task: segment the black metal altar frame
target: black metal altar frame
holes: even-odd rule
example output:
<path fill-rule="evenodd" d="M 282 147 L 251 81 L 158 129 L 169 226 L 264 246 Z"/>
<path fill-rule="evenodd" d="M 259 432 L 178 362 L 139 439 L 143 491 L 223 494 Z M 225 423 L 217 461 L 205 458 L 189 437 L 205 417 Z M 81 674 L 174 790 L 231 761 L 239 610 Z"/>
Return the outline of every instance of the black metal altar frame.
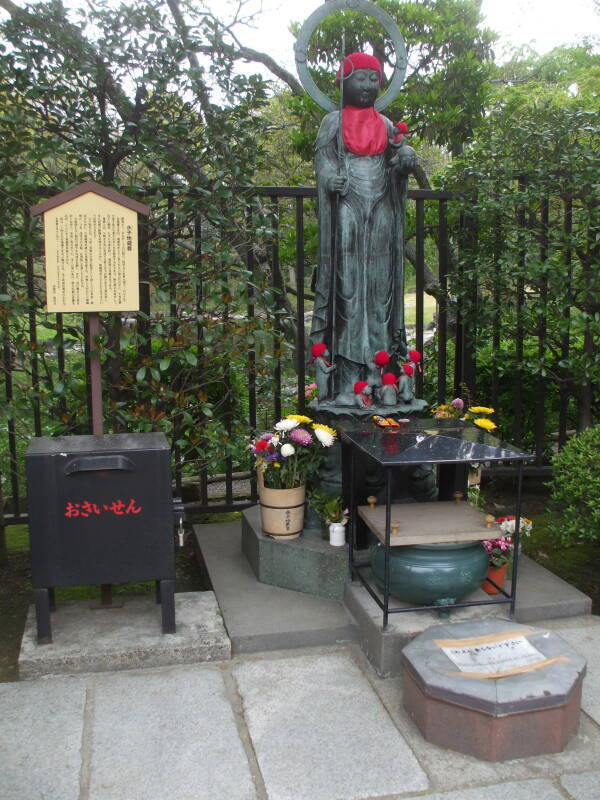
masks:
<path fill-rule="evenodd" d="M 357 522 L 357 505 L 355 499 L 355 463 L 357 446 L 350 440 L 346 440 L 342 435 L 345 454 L 350 453 L 349 481 L 350 485 L 350 524 L 349 547 L 349 564 L 350 580 L 355 575 L 383 612 L 383 632 L 388 629 L 389 614 L 433 610 L 440 612 L 455 608 L 490 605 L 510 604 L 510 617 L 514 620 L 517 586 L 522 496 L 523 461 L 517 461 L 517 491 L 515 517 L 515 531 L 513 535 L 513 563 L 510 593 L 506 591 L 489 578 L 484 579 L 490 583 L 503 595 L 501 599 L 460 602 L 444 605 L 424 605 L 389 608 L 390 594 L 389 585 L 392 491 L 392 471 L 396 468 L 407 464 L 399 464 L 391 466 L 383 465 L 380 461 L 372 456 L 368 456 L 385 470 L 386 500 L 386 514 L 384 556 L 384 586 L 383 597 L 380 597 L 376 590 L 360 571 L 370 567 L 370 563 L 356 562 L 354 557 Z M 455 461 L 456 464 L 468 464 L 468 461 Z M 442 462 L 430 462 L 437 465 Z"/>

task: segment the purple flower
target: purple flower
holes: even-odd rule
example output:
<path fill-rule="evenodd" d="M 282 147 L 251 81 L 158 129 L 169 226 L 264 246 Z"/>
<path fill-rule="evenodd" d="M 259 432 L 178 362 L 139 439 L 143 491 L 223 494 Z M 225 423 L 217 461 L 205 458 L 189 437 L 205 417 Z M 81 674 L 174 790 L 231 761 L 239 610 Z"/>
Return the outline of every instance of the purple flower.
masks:
<path fill-rule="evenodd" d="M 313 443 L 313 438 L 311 434 L 304 429 L 300 428 L 296 428 L 289 433 L 289 438 L 296 443 L 302 446 L 308 446 Z"/>
<path fill-rule="evenodd" d="M 464 408 L 464 403 L 462 399 L 457 397 L 451 401 L 451 405 L 452 407 L 462 411 Z"/>
<path fill-rule="evenodd" d="M 271 441 L 269 440 L 273 438 L 273 433 L 268 432 L 263 434 L 259 437 L 259 440 L 266 441 Z"/>

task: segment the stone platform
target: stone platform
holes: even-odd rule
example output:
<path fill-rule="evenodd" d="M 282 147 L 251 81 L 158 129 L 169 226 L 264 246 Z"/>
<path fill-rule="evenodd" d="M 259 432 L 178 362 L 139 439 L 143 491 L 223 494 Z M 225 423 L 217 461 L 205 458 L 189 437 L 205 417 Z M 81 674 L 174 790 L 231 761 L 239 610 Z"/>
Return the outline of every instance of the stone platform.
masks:
<path fill-rule="evenodd" d="M 175 593 L 176 634 L 161 634 L 161 612 L 152 595 L 126 598 L 120 607 L 91 610 L 89 601 L 58 603 L 56 611 L 52 612 L 53 643 L 38 645 L 34 607 L 30 608 L 22 641 L 18 665 L 20 678 L 31 678 L 49 674 L 95 672 L 226 660 L 231 657 L 231 646 L 215 596 L 213 592 Z"/>
<path fill-rule="evenodd" d="M 400 675 L 401 650 L 414 636 L 441 622 L 437 611 L 424 611 L 390 614 L 387 632 L 382 632 L 382 611 L 362 585 L 357 581 L 346 585 L 344 603 L 358 626 L 361 647 L 380 676 Z M 521 623 L 588 615 L 591 611 L 591 599 L 580 591 L 527 557 L 522 555 L 519 561 L 519 569 L 516 611 L 516 620 Z M 486 605 L 450 610 L 450 622 L 456 623 L 494 618 L 509 619 L 510 608 L 508 604 Z M 479 589 L 462 599 L 466 601 L 490 600 L 490 596 Z M 389 607 L 409 607 L 409 604 L 396 600 L 392 595 Z M 365 577 L 373 582 L 370 571 L 365 571 Z"/>
<path fill-rule="evenodd" d="M 357 629 L 341 601 L 282 588 L 259 582 L 241 548 L 241 522 L 194 525 L 194 543 L 201 552 L 227 628 L 234 654 L 248 653 L 333 644 L 357 639 Z M 289 548 L 294 542 L 278 543 L 281 548 Z"/>
<path fill-rule="evenodd" d="M 389 631 L 382 633 L 382 612 L 359 583 L 346 583 L 343 602 L 277 587 L 259 582 L 241 550 L 241 522 L 226 523 L 195 525 L 194 533 L 195 542 L 203 557 L 230 637 L 234 654 L 323 645 L 358 639 L 375 670 L 382 676 L 400 675 L 401 649 L 415 636 L 441 622 L 437 612 L 422 611 L 390 615 Z M 518 621 L 527 622 L 589 615 L 591 606 L 590 598 L 524 556 L 520 562 L 518 604 Z M 452 610 L 450 622 L 487 619 L 491 617 L 508 618 L 508 605 L 494 605 Z M 470 599 L 490 598 L 479 589 Z M 289 548 L 290 542 L 280 545 Z"/>
<path fill-rule="evenodd" d="M 261 527 L 259 505 L 242 511 L 242 551 L 246 557 L 257 579 L 262 583 L 295 591 L 336 600 L 342 600 L 348 576 L 348 546 L 332 547 L 327 540 L 323 539 L 320 530 L 306 529 L 300 538 L 287 541 L 279 541 L 263 534 Z"/>
<path fill-rule="evenodd" d="M 576 729 L 579 721 L 582 685 L 587 662 L 554 633 L 493 619 L 466 623 L 434 626 L 414 639 L 402 652 L 404 706 L 425 738 L 438 746 L 451 748 L 487 761 L 501 761 L 563 751 Z M 532 646 L 546 660 L 517 668 L 512 664 L 512 674 L 504 674 L 505 659 L 514 653 L 508 646 L 510 637 L 515 645 L 520 639 Z M 487 676 L 471 646 L 497 653 L 496 677 Z M 471 650 L 465 671 L 461 671 L 441 647 L 453 647 L 455 642 L 457 650 Z"/>

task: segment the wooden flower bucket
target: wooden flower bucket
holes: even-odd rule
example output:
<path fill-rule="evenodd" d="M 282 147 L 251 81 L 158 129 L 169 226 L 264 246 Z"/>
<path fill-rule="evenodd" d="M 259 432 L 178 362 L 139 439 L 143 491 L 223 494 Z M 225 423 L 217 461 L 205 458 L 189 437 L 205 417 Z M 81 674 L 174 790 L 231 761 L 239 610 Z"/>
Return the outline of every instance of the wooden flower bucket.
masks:
<path fill-rule="evenodd" d="M 265 488 L 262 474 L 259 470 L 257 477 L 262 529 L 264 533 L 272 537 L 283 540 L 291 540 L 299 537 L 303 530 L 305 503 L 305 485 L 289 489 L 279 489 Z"/>

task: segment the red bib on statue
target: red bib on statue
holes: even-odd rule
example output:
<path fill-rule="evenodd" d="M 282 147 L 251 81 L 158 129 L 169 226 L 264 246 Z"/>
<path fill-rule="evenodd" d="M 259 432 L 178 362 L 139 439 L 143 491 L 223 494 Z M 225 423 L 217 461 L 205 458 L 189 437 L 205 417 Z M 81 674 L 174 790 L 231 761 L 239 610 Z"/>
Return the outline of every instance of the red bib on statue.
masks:
<path fill-rule="evenodd" d="M 383 153 L 386 149 L 388 144 L 386 125 L 384 119 L 373 107 L 359 108 L 352 106 L 345 106 L 342 111 L 342 132 L 344 144 L 349 151 L 356 155 L 375 155 Z"/>

